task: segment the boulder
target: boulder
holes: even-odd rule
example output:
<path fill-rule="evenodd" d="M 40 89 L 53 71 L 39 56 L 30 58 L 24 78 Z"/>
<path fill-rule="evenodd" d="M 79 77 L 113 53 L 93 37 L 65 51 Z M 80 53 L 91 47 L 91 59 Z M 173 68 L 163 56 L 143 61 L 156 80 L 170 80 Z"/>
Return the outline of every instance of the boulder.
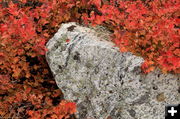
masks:
<path fill-rule="evenodd" d="M 110 33 L 102 27 L 98 27 L 95 29 L 81 26 L 73 22 L 70 23 L 62 24 L 58 31 L 48 42 L 46 46 L 48 50 L 46 54 L 46 58 L 58 86 L 63 91 L 65 99 L 73 101 L 77 103 L 77 109 L 78 111 L 76 115 L 78 119 L 111 119 L 164 119 L 165 113 L 165 105 L 170 104 L 176 104 L 180 103 L 180 84 L 179 75 L 167 74 L 163 74 L 157 69 L 147 75 L 143 74 L 140 67 L 144 60 L 140 57 L 138 57 L 128 52 L 126 53 L 121 53 L 117 47 L 111 42 L 109 40 Z"/>

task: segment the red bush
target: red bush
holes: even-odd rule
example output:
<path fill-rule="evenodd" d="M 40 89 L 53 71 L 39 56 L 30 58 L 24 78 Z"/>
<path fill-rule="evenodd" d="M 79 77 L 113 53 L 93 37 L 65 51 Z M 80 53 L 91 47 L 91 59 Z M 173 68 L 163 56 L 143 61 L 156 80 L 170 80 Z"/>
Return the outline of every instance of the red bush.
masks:
<path fill-rule="evenodd" d="M 0 95 L 0 116 L 3 118 L 12 118 L 14 117 L 19 118 L 49 118 L 57 116 L 57 118 L 69 118 L 72 114 L 76 112 L 76 108 L 74 103 L 61 101 L 63 95 L 56 85 L 54 81 L 45 59 L 44 56 L 46 50 L 45 48 L 45 44 L 50 37 L 51 37 L 58 27 L 60 23 L 70 20 L 70 13 L 65 10 L 72 8 L 71 6 L 67 6 L 66 1 L 59 2 L 55 0 L 45 1 L 40 1 L 34 0 L 28 1 L 24 0 L 20 0 L 16 1 L 1 2 L 0 7 L 0 72 L 0 81 L 2 84 L 0 87 L 1 88 Z M 61 5 L 64 5 L 64 8 L 58 11 Z M 36 114 L 36 117 L 30 114 Z M 56 109 L 61 109 L 57 112 Z"/>
<path fill-rule="evenodd" d="M 45 45 L 47 41 L 51 38 L 63 22 L 75 21 L 85 25 L 103 25 L 113 32 L 112 40 L 120 49 L 121 52 L 129 51 L 139 56 L 141 56 L 147 61 L 141 66 L 145 72 L 149 72 L 153 70 L 157 67 L 161 68 L 163 72 L 180 73 L 180 56 L 179 45 L 180 41 L 179 34 L 179 14 L 180 2 L 177 0 L 101 0 L 5 0 L 0 0 L 0 84 L 0 116 L 3 118 L 11 118 L 15 117 L 22 118 L 75 118 L 71 115 L 76 112 L 76 108 L 75 103 L 64 101 L 62 92 L 57 87 L 46 62 L 44 55 L 46 50 Z"/>
<path fill-rule="evenodd" d="M 110 0 L 110 2 L 104 3 L 100 0 L 92 0 L 89 2 L 96 6 L 96 9 L 90 13 L 90 17 L 88 19 L 86 15 L 84 15 L 84 19 L 88 24 L 88 20 L 92 25 L 99 25 L 99 24 L 107 26 L 110 29 L 114 31 L 114 36 L 113 40 L 120 49 L 120 51 L 129 51 L 139 56 L 142 56 L 146 61 L 142 66 L 143 70 L 146 72 L 152 71 L 157 66 L 162 69 L 163 73 L 164 72 L 180 73 L 180 58 L 179 56 L 180 52 L 179 45 L 180 47 L 179 20 L 180 1 L 176 0 L 150 0 L 152 1 L 146 0 Z"/>

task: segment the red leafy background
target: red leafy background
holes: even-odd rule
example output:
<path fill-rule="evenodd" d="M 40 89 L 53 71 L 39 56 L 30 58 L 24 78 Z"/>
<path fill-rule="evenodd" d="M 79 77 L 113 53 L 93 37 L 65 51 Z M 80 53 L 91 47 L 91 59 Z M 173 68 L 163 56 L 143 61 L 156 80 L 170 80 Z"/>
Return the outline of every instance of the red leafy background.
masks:
<path fill-rule="evenodd" d="M 142 71 L 145 73 L 152 71 L 156 68 L 160 68 L 163 73 L 180 73 L 180 51 L 179 46 L 180 40 L 179 30 L 180 16 L 180 0 L 0 0 L 0 84 L 0 118 L 12 118 L 53 119 L 73 119 L 76 117 L 73 115 L 76 111 L 76 104 L 72 102 L 63 99 L 63 95 L 56 85 L 45 59 L 45 54 L 46 50 L 45 45 L 58 29 L 62 23 L 74 21 L 84 25 L 91 26 L 101 25 L 107 28 L 112 34 L 112 40 L 120 50 L 122 52 L 129 51 L 138 56 L 144 57 L 145 61 L 142 67 Z"/>

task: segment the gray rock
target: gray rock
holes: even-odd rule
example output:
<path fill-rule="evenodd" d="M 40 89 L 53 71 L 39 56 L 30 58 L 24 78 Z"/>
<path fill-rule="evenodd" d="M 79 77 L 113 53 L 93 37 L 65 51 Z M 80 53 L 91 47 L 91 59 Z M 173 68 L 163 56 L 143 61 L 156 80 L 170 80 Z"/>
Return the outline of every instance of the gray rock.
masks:
<path fill-rule="evenodd" d="M 176 104 L 180 103 L 180 93 L 178 93 L 180 85 L 179 77 L 171 74 L 163 74 L 158 70 L 152 72 L 147 75 L 141 73 L 140 67 L 143 62 L 143 58 L 135 56 L 130 53 L 122 53 L 115 47 L 113 43 L 108 41 L 109 37 L 109 33 L 101 28 L 94 29 L 80 26 L 75 23 L 63 24 L 54 36 L 47 44 L 48 51 L 46 55 L 47 61 L 53 74 L 59 88 L 63 91 L 65 99 L 73 101 L 77 103 L 77 118 L 82 119 L 88 118 L 101 119 L 106 119 L 109 115 L 113 119 L 164 119 L 165 111 L 164 109 L 166 104 Z M 70 43 L 65 41 L 70 38 Z"/>

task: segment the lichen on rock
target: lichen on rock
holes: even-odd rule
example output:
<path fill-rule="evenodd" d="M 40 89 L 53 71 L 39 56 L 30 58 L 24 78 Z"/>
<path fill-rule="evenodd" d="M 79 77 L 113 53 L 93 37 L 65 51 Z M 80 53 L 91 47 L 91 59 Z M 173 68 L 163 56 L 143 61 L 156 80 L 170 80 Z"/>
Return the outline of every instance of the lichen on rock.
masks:
<path fill-rule="evenodd" d="M 48 51 L 46 54 L 46 58 L 58 86 L 62 90 L 64 94 L 65 99 L 71 100 L 77 103 L 78 114 L 76 114 L 77 118 L 82 119 L 89 117 L 96 119 L 105 119 L 110 116 L 113 119 L 160 119 L 164 119 L 164 106 L 167 104 L 175 104 L 180 103 L 180 96 L 178 92 L 180 84 L 178 77 L 171 74 L 162 74 L 158 69 L 152 72 L 147 75 L 141 73 L 140 67 L 144 60 L 140 57 L 135 56 L 131 53 L 121 53 L 118 48 L 114 47 L 114 44 L 108 40 L 104 40 L 104 35 L 101 36 L 102 29 L 100 32 L 94 29 L 89 28 L 81 26 L 75 23 L 68 23 L 61 25 L 61 27 L 51 40 L 46 44 Z M 164 97 L 159 97 L 162 92 Z M 71 41 L 65 42 L 67 38 Z M 103 32 L 108 33 L 107 30 Z"/>

